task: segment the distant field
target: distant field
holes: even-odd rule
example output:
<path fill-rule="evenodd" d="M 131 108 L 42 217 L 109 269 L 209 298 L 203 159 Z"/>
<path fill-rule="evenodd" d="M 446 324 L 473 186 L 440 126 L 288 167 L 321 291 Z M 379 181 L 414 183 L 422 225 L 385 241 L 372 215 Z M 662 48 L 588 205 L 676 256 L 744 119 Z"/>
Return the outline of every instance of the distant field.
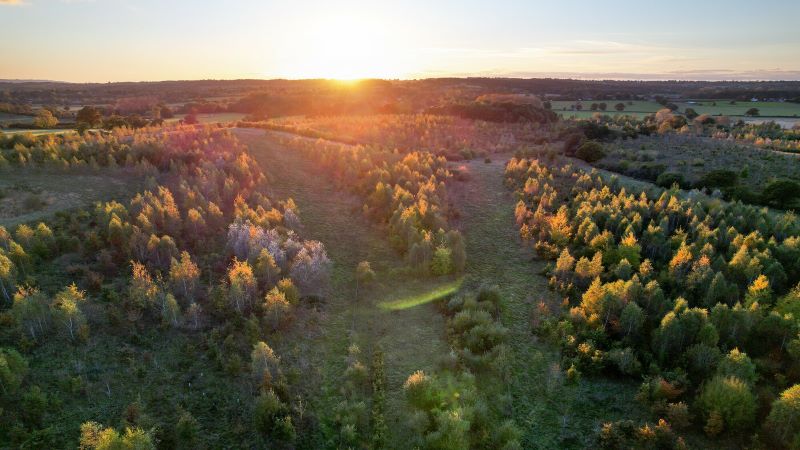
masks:
<path fill-rule="evenodd" d="M 244 118 L 246 114 L 240 113 L 209 113 L 207 114 L 197 114 L 199 122 L 203 124 L 232 122 L 240 120 Z M 176 114 L 174 118 L 166 120 L 165 123 L 174 123 L 184 118 L 186 114 Z"/>
<path fill-rule="evenodd" d="M 32 123 L 34 117 L 30 116 L 13 114 L 2 112 L 0 112 L 0 124 L 21 123 Z"/>
<path fill-rule="evenodd" d="M 731 105 L 730 100 L 699 100 L 690 104 L 688 100 L 684 101 L 674 102 L 678 107 L 678 111 L 683 112 L 687 108 L 693 108 L 698 114 L 723 115 L 737 117 L 745 117 L 745 112 L 751 108 L 759 108 L 760 117 L 800 118 L 800 104 L 785 102 L 737 102 Z M 612 115 L 628 114 L 640 117 L 657 111 L 663 108 L 659 103 L 648 101 L 632 101 L 629 106 L 628 101 L 606 100 L 607 108 L 606 112 L 598 111 L 590 111 L 591 103 L 601 103 L 601 101 L 582 101 L 583 111 L 569 110 L 576 101 L 552 101 L 552 109 L 563 117 L 589 118 L 596 112 Z M 625 103 L 625 111 L 619 112 L 613 108 L 618 103 Z"/>
<path fill-rule="evenodd" d="M 54 134 L 58 134 L 73 133 L 77 131 L 71 129 L 4 129 L 0 131 L 0 132 L 9 135 L 30 133 L 36 136 L 41 135 Z"/>

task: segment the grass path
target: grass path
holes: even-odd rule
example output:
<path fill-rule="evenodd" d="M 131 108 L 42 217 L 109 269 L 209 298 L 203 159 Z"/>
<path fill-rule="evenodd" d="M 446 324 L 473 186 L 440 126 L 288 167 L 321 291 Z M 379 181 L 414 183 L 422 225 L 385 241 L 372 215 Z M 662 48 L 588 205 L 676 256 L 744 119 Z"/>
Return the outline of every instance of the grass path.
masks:
<path fill-rule="evenodd" d="M 417 369 L 432 371 L 441 356 L 449 352 L 444 331 L 444 321 L 429 300 L 438 293 L 445 292 L 452 287 L 454 280 L 420 280 L 405 271 L 402 259 L 389 247 L 385 231 L 367 221 L 359 214 L 361 202 L 350 194 L 337 191 L 328 178 L 318 172 L 305 157 L 283 147 L 265 130 L 237 129 L 234 133 L 250 148 L 251 152 L 267 174 L 273 199 L 293 198 L 297 204 L 304 227 L 302 236 L 323 242 L 333 263 L 331 293 L 317 329 L 299 330 L 291 344 L 285 343 L 282 358 L 292 360 L 299 367 L 307 369 L 299 382 L 321 389 L 322 401 L 320 415 L 332 414 L 332 406 L 341 399 L 338 390 L 345 367 L 346 352 L 350 342 L 356 342 L 362 349 L 362 362 L 369 364 L 373 348 L 378 345 L 384 350 L 387 381 L 387 423 L 393 438 L 390 448 L 405 448 L 407 431 L 403 417 L 402 383 Z M 359 301 L 355 301 L 355 266 L 362 260 L 370 261 L 377 275 L 377 284 L 367 289 L 362 286 Z"/>
<path fill-rule="evenodd" d="M 556 351 L 551 345 L 540 342 L 532 335 L 530 323 L 531 311 L 542 300 L 554 307 L 561 301 L 548 289 L 545 277 L 541 275 L 545 262 L 535 259 L 533 252 L 522 245 L 513 217 L 515 202 L 512 194 L 503 185 L 504 168 L 507 159 L 496 156 L 492 164 L 477 160 L 455 164 L 470 173 L 467 182 L 456 182 L 452 189 L 454 200 L 460 209 L 463 230 L 467 239 L 467 263 L 464 287 L 473 287 L 485 282 L 497 284 L 504 295 L 505 302 L 501 317 L 509 332 L 509 342 L 511 349 L 511 371 L 506 390 L 511 399 L 512 415 L 523 432 L 523 448 L 584 448 L 590 446 L 594 432 L 602 422 L 624 418 L 643 418 L 642 413 L 633 399 L 637 384 L 617 382 L 605 379 L 584 379 L 576 386 L 564 385 Z"/>

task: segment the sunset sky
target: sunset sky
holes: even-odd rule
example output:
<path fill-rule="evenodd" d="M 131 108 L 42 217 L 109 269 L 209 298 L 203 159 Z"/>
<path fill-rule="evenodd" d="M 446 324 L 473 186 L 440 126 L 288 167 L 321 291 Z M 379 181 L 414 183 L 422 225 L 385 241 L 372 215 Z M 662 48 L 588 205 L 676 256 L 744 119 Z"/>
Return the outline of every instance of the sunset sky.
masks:
<path fill-rule="evenodd" d="M 535 0 L 455 1 L 410 0 L 402 2 L 265 1 L 99 0 L 0 0 L 0 79 L 43 79 L 73 81 L 121 81 L 226 78 L 410 78 L 456 76 L 572 77 L 630 79 L 800 79 L 800 1 L 684 1 L 657 2 L 633 1 L 539 1 Z"/>

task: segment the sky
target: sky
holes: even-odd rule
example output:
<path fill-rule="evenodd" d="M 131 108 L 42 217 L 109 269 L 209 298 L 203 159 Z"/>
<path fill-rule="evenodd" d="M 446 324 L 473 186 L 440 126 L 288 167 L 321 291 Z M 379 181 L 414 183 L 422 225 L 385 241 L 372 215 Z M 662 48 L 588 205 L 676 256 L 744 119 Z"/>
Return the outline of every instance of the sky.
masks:
<path fill-rule="evenodd" d="M 0 0 L 0 79 L 41 79 L 80 82 L 263 78 L 415 78 L 461 76 L 561 77 L 595 79 L 800 80 L 800 0 L 701 1 L 695 0 L 650 1 L 506 0 L 481 1 L 461 0 L 350 1 L 264 0 Z"/>

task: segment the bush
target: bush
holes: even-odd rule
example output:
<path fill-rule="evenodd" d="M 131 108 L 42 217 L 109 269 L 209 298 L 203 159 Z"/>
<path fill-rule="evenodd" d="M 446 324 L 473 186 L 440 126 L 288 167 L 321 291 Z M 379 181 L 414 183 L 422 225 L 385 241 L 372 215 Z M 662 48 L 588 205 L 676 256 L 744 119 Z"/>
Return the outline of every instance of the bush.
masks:
<path fill-rule="evenodd" d="M 697 183 L 698 187 L 706 187 L 710 188 L 721 187 L 733 187 L 737 182 L 738 175 L 734 172 L 729 170 L 715 170 L 705 173 Z"/>
<path fill-rule="evenodd" d="M 674 183 L 681 187 L 686 187 L 686 183 L 683 175 L 678 173 L 668 172 L 664 172 L 657 176 L 656 185 L 667 188 L 671 188 Z"/>
<path fill-rule="evenodd" d="M 770 181 L 762 192 L 761 197 L 763 203 L 772 206 L 785 209 L 796 205 L 800 197 L 800 183 L 791 180 L 783 179 Z"/>
<path fill-rule="evenodd" d="M 587 141 L 580 146 L 577 150 L 575 156 L 585 161 L 590 163 L 595 162 L 605 157 L 607 155 L 603 149 L 602 145 L 594 141 Z"/>

